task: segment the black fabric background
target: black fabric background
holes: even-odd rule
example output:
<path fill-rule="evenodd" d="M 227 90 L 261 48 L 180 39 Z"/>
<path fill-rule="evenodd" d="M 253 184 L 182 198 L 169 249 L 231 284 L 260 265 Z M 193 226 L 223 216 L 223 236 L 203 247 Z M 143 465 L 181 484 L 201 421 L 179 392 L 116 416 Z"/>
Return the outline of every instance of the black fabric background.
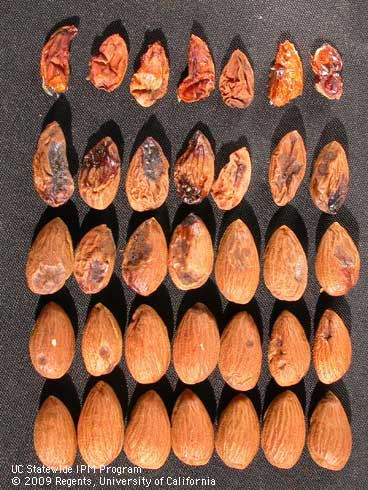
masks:
<path fill-rule="evenodd" d="M 189 211 L 179 203 L 172 185 L 166 205 L 156 212 L 143 215 L 131 213 L 121 185 L 113 205 L 104 212 L 90 211 L 75 192 L 70 202 L 59 210 L 47 209 L 33 190 L 31 170 L 32 155 L 42 126 L 55 118 L 61 123 L 68 138 L 70 164 L 75 175 L 84 152 L 104 134 L 111 134 L 120 147 L 123 164 L 122 184 L 131 154 L 145 136 L 151 134 L 161 143 L 172 165 L 189 134 L 199 122 L 210 137 L 216 153 L 217 170 L 226 162 L 229 152 L 243 144 L 249 146 L 253 167 L 251 184 L 245 201 L 230 213 L 219 213 L 211 199 L 192 209 L 203 217 L 211 232 L 216 247 L 226 225 L 239 216 L 251 227 L 261 254 L 270 232 L 285 222 L 296 231 L 308 253 L 310 276 L 304 299 L 289 306 L 301 319 L 311 340 L 316 322 L 327 304 L 337 309 L 351 330 L 353 357 L 351 368 L 342 381 L 332 387 L 344 404 L 352 425 L 353 447 L 351 458 L 344 470 L 338 473 L 328 472 L 315 465 L 305 449 L 299 463 L 290 471 L 277 470 L 268 464 L 260 450 L 247 471 L 230 470 L 214 455 L 208 466 L 195 469 L 183 465 L 172 455 L 160 471 L 142 473 L 146 476 L 214 476 L 218 489 L 368 489 L 367 460 L 367 294 L 367 131 L 367 84 L 368 27 L 365 1 L 331 0 L 305 1 L 286 0 L 236 1 L 89 1 L 3 0 L 1 18 L 1 194 L 1 323 L 1 447 L 0 452 L 2 488 L 11 488 L 11 464 L 38 464 L 33 448 L 32 434 L 34 417 L 41 400 L 51 393 L 61 396 L 77 421 L 82 400 L 93 382 L 85 372 L 80 353 L 81 332 L 87 312 L 95 302 L 102 300 L 116 315 L 124 331 L 132 311 L 141 301 L 120 280 L 121 251 L 116 262 L 116 273 L 110 284 L 102 293 L 91 298 L 80 292 L 73 278 L 54 297 L 70 314 L 78 335 L 76 355 L 69 373 L 60 381 L 46 382 L 33 371 L 28 356 L 28 337 L 36 314 L 48 298 L 39 298 L 26 289 L 24 267 L 29 246 L 36 231 L 54 216 L 61 216 L 70 228 L 75 244 L 86 230 L 102 221 L 112 227 L 120 252 L 127 237 L 141 221 L 152 214 L 157 216 L 169 238 L 171 228 Z M 351 183 L 347 201 L 336 219 L 350 231 L 361 252 L 362 266 L 359 284 L 347 297 L 333 300 L 320 295 L 313 271 L 316 244 L 331 220 L 316 209 L 310 199 L 307 186 L 312 162 L 320 148 L 333 138 L 339 139 L 347 151 L 351 170 Z M 233 110 L 223 105 L 217 89 L 207 100 L 193 105 L 178 104 L 175 89 L 186 64 L 188 38 L 192 29 L 207 39 L 216 65 L 217 78 L 231 50 L 240 46 L 247 52 L 255 71 L 255 101 L 246 111 Z M 280 211 L 272 202 L 267 182 L 267 172 L 270 150 L 284 133 L 295 128 L 304 136 L 308 154 L 308 172 L 293 203 Z M 39 74 L 39 55 L 46 36 L 54 25 L 73 16 L 79 16 L 79 32 L 72 44 L 70 87 L 66 97 L 56 101 L 42 92 Z M 165 41 L 170 61 L 170 82 L 167 96 L 149 109 L 142 109 L 128 93 L 128 84 L 142 48 L 157 36 Z M 303 96 L 281 109 L 271 109 L 266 96 L 267 76 L 278 42 L 286 37 L 295 42 L 304 64 L 305 84 Z M 98 46 L 104 31 L 109 25 L 108 32 L 121 31 L 129 44 L 129 66 L 122 86 L 112 94 L 100 92 L 85 80 L 91 49 Z M 220 329 L 233 313 L 239 310 L 219 296 L 212 277 L 201 289 L 185 294 L 175 289 L 169 279 L 148 300 L 164 318 L 172 335 L 177 318 L 195 301 L 205 301 L 217 317 Z M 329 102 L 314 91 L 312 74 L 308 66 L 309 56 L 326 39 L 338 48 L 344 60 L 344 95 L 340 102 Z M 260 328 L 265 354 L 271 324 L 283 305 L 273 299 L 261 282 L 255 298 L 247 308 L 254 316 Z M 204 401 L 214 421 L 233 393 L 224 384 L 217 369 L 207 381 L 193 388 Z M 118 393 L 126 416 L 137 397 L 146 388 L 136 387 L 123 362 L 107 379 Z M 303 405 L 307 418 L 324 391 L 311 367 L 306 377 L 295 389 Z M 264 356 L 262 374 L 256 389 L 249 393 L 260 416 L 278 390 L 271 381 Z M 170 410 L 181 388 L 171 366 L 167 375 L 156 387 Z M 129 465 L 123 453 L 114 465 Z"/>

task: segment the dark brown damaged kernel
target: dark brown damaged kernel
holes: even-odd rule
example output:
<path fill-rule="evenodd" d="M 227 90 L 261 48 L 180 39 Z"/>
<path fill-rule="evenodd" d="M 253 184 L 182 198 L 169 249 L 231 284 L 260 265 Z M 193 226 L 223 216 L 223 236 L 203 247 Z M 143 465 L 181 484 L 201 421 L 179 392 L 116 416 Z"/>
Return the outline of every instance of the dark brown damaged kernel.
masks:
<path fill-rule="evenodd" d="M 92 208 L 101 210 L 106 208 L 111 204 L 115 197 L 119 185 L 120 179 L 121 165 L 119 153 L 116 145 L 110 137 L 105 137 L 92 148 L 84 157 L 78 180 L 80 194 L 83 200 Z"/>
<path fill-rule="evenodd" d="M 325 42 L 321 47 L 317 49 L 310 61 L 311 67 L 316 76 L 315 85 L 316 90 L 322 95 L 331 100 L 337 100 L 341 98 L 343 84 L 340 72 L 341 72 L 343 65 L 341 57 L 336 48 Z"/>
<path fill-rule="evenodd" d="M 345 201 L 347 195 L 349 183 L 349 167 L 345 151 L 341 144 L 336 141 L 333 141 L 322 148 L 314 164 L 310 184 L 310 193 L 313 201 L 318 208 L 322 211 L 329 214 L 336 214 Z"/>
<path fill-rule="evenodd" d="M 138 211 L 144 211 L 156 209 L 164 203 L 168 195 L 169 181 L 169 164 L 160 145 L 152 137 L 148 137 L 138 148 L 133 157 L 130 163 L 125 182 L 125 189 L 129 203 L 133 210 Z"/>
<path fill-rule="evenodd" d="M 98 54 L 92 56 L 89 62 L 90 72 L 88 79 L 98 89 L 102 89 L 108 92 L 111 92 L 120 86 L 124 77 L 126 71 L 128 60 L 128 52 L 126 44 L 123 38 L 118 34 L 113 34 L 104 40 L 99 49 Z"/>
<path fill-rule="evenodd" d="M 164 49 L 160 42 L 157 41 L 149 46 L 147 50 L 142 56 L 140 62 L 140 66 L 138 70 L 133 76 L 130 83 L 130 93 L 142 107 L 149 107 L 166 94 L 167 90 L 169 74 L 169 63 Z"/>
<path fill-rule="evenodd" d="M 253 100 L 254 96 L 254 75 L 253 70 L 246 55 L 241 50 L 236 49 L 231 55 L 221 74 L 219 82 L 219 87 L 223 101 L 227 105 L 233 108 L 238 108 L 243 109 L 249 106 Z"/>
<path fill-rule="evenodd" d="M 251 176 L 251 160 L 247 149 L 243 147 L 230 154 L 229 162 L 222 168 L 217 179 L 212 186 L 211 194 L 219 209 L 226 210 L 232 209 L 238 205 L 243 198 L 248 189 Z"/>
<path fill-rule="evenodd" d="M 133 233 L 130 237 L 124 251 L 122 266 L 122 276 L 127 285 L 140 295 L 144 296 L 148 296 L 158 288 L 166 276 L 167 270 L 167 243 L 162 228 L 155 218 L 150 218 L 142 223 Z"/>
<path fill-rule="evenodd" d="M 308 276 L 308 267 L 305 253 L 301 244 L 292 230 L 284 225 L 276 230 L 268 241 L 265 251 L 264 258 L 264 281 L 266 286 L 275 298 L 286 301 L 296 301 L 300 299 L 304 293 L 307 284 Z"/>
<path fill-rule="evenodd" d="M 25 273 L 28 286 L 30 290 L 36 294 L 51 294 L 62 288 L 73 270 L 73 250 L 72 239 L 68 229 L 64 222 L 59 218 L 55 218 L 42 228 L 36 237 L 30 249 L 28 256 Z"/>
<path fill-rule="evenodd" d="M 286 134 L 278 143 L 272 153 L 269 168 L 269 182 L 273 199 L 278 206 L 284 206 L 290 202 L 294 197 L 304 177 L 306 169 L 306 152 L 303 140 L 299 132 L 295 130 Z"/>
<path fill-rule="evenodd" d="M 185 204 L 198 204 L 207 196 L 211 189 L 214 177 L 214 155 L 210 143 L 206 137 L 201 131 L 197 130 L 189 141 L 188 146 L 184 153 L 179 157 L 175 164 L 174 171 L 174 181 L 178 195 Z"/>
<path fill-rule="evenodd" d="M 202 39 L 192 34 L 190 40 L 188 50 L 188 75 L 180 84 L 177 89 L 177 94 L 178 100 L 188 103 L 196 102 L 200 100 L 208 97 L 215 87 L 215 69 L 211 54 L 207 45 Z"/>
<path fill-rule="evenodd" d="M 35 190 L 47 205 L 54 207 L 60 206 L 66 203 L 74 192 L 74 183 L 69 169 L 66 151 L 66 142 L 63 132 L 58 123 L 55 121 L 47 125 L 42 132 L 38 141 L 37 148 L 33 158 L 33 177 Z"/>
<path fill-rule="evenodd" d="M 204 284 L 207 280 L 212 271 L 214 256 L 211 237 L 203 221 L 191 212 L 175 229 L 169 245 L 168 268 L 170 276 L 172 280 L 178 289 L 186 290 L 198 288 Z"/>
<path fill-rule="evenodd" d="M 99 292 L 108 285 L 112 275 L 115 263 L 116 249 L 111 230 L 104 224 L 102 224 L 90 230 L 81 240 L 75 252 L 74 269 L 74 276 L 80 288 L 87 294 L 93 294 Z"/>
<path fill-rule="evenodd" d="M 69 63 L 69 45 L 79 30 L 73 25 L 68 26 L 63 26 L 53 33 L 42 49 L 40 64 L 40 72 L 42 79 L 42 86 L 45 92 L 49 95 L 60 94 L 66 92 L 68 86 L 70 70 Z"/>
<path fill-rule="evenodd" d="M 321 290 L 332 296 L 341 296 L 347 294 L 356 284 L 359 278 L 360 266 L 360 258 L 358 250 L 346 229 L 342 227 L 339 223 L 334 222 L 327 230 L 323 236 L 318 247 L 316 256 L 315 267 L 316 276 L 321 288 Z"/>

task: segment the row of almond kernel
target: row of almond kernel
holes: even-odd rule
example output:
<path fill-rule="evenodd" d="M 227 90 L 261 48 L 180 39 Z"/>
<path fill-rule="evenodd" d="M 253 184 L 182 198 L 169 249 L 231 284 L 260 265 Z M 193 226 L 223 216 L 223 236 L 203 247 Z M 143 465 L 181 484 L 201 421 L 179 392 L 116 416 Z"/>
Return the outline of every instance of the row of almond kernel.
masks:
<path fill-rule="evenodd" d="M 173 364 L 179 378 L 183 383 L 192 385 L 203 381 L 213 372 L 217 365 L 225 382 L 235 390 L 244 391 L 253 389 L 259 380 L 262 364 L 262 348 L 258 327 L 248 312 L 239 312 L 229 321 L 220 338 L 216 319 L 204 304 L 197 303 L 186 311 L 175 333 L 172 349 Z M 150 384 L 159 381 L 167 372 L 171 357 L 169 336 L 166 325 L 152 307 L 142 304 L 134 312 L 126 332 L 124 346 L 124 356 L 129 372 L 136 381 L 143 384 Z M 65 311 L 53 301 L 43 307 L 37 318 L 30 336 L 29 348 L 32 364 L 40 375 L 50 379 L 61 378 L 68 370 L 74 357 L 75 343 L 73 327 Z M 303 326 L 291 312 L 284 310 L 275 321 L 271 332 L 267 355 L 269 371 L 276 382 L 281 386 L 291 386 L 300 382 L 309 369 L 311 357 L 310 347 Z M 102 376 L 111 373 L 121 360 L 123 349 L 122 333 L 115 317 L 104 305 L 98 303 L 89 312 L 83 331 L 81 345 L 82 355 L 86 369 L 91 376 Z M 334 383 L 346 373 L 350 366 L 352 350 L 349 333 L 342 319 L 332 309 L 326 309 L 322 316 L 315 333 L 313 352 L 314 366 L 319 379 L 326 384 Z"/>
<path fill-rule="evenodd" d="M 142 107 L 149 107 L 166 94 L 169 76 L 169 62 L 164 48 L 158 40 L 148 46 L 146 51 L 141 57 L 139 70 L 133 75 L 130 85 L 130 93 Z M 70 71 L 69 66 L 69 45 L 79 30 L 73 25 L 64 25 L 56 30 L 45 43 L 41 53 L 40 68 L 43 88 L 48 95 L 65 93 L 68 87 Z M 269 97 L 271 105 L 281 107 L 302 94 L 303 88 L 303 70 L 300 57 L 293 43 L 286 40 L 279 45 L 269 78 Z M 208 97 L 215 88 L 215 66 L 209 49 L 205 41 L 191 33 L 188 50 L 188 74 L 180 83 L 177 89 L 178 100 L 188 103 L 196 102 Z M 100 46 L 97 53 L 92 56 L 89 62 L 90 73 L 87 78 L 98 89 L 112 92 L 121 85 L 128 65 L 128 51 L 125 41 L 117 32 L 105 38 Z M 230 107 L 244 109 L 250 105 L 254 96 L 254 76 L 252 67 L 246 55 L 240 50 L 236 48 L 223 69 L 220 78 L 219 87 L 224 103 Z M 316 76 L 315 87 L 320 94 L 331 100 L 340 99 L 342 94 L 342 60 L 337 50 L 325 42 L 315 53 L 310 61 L 311 67 Z"/>
<path fill-rule="evenodd" d="M 174 183 L 180 199 L 187 204 L 199 204 L 210 192 L 219 210 L 231 210 L 240 203 L 248 189 L 251 176 L 251 160 L 247 149 L 242 147 L 230 154 L 228 163 L 224 165 L 215 181 L 215 157 L 209 141 L 201 131 L 197 130 L 189 141 L 187 148 L 174 164 Z M 168 195 L 169 187 L 169 163 L 160 145 L 152 137 L 148 137 L 137 149 L 129 165 L 125 183 L 125 190 L 129 203 L 133 210 L 141 212 L 156 209 L 163 205 Z M 33 160 L 33 175 L 35 188 L 40 197 L 50 206 L 56 207 L 66 203 L 74 192 L 74 182 L 69 170 L 67 158 L 65 136 L 55 120 L 42 131 Z M 120 183 L 121 163 L 117 146 L 110 137 L 105 137 L 87 152 L 83 160 L 78 179 L 79 192 L 83 200 L 92 208 L 101 210 L 107 208 L 114 200 Z M 310 182 L 310 193 L 313 201 L 318 208 L 325 213 L 336 214 L 343 204 L 347 195 L 349 182 L 349 166 L 345 152 L 341 144 L 336 141 L 330 141 L 320 152 L 314 164 Z M 306 172 L 307 161 L 303 137 L 295 130 L 284 135 L 271 154 L 269 169 L 269 183 L 274 202 L 279 206 L 285 206 L 294 198 Z"/>
<path fill-rule="evenodd" d="M 73 420 L 67 408 L 58 398 L 51 396 L 44 401 L 36 417 L 34 427 L 34 448 L 39 459 L 45 466 L 60 470 L 73 466 L 78 446 L 82 459 L 91 467 L 99 468 L 111 464 L 123 450 L 130 463 L 145 469 L 158 469 L 164 465 L 172 450 L 176 457 L 185 464 L 192 466 L 207 465 L 215 449 L 223 462 L 231 468 L 244 469 L 251 463 L 258 451 L 260 443 L 267 461 L 277 468 L 291 469 L 301 457 L 306 437 L 305 416 L 297 395 L 288 390 L 275 397 L 265 412 L 261 430 L 257 413 L 250 399 L 241 393 L 235 396 L 220 416 L 216 432 L 206 408 L 198 396 L 189 389 L 185 389 L 176 400 L 170 421 L 165 405 L 159 395 L 152 389 L 139 397 L 133 408 L 126 429 L 120 403 L 113 389 L 105 382 L 99 381 L 90 391 L 82 407 L 76 432 Z M 344 468 L 350 456 L 352 444 L 351 428 L 347 416 L 339 399 L 329 390 L 319 402 L 311 417 L 307 438 L 307 445 L 312 459 L 323 468 L 336 471 Z"/>
<path fill-rule="evenodd" d="M 222 236 L 215 260 L 211 236 L 204 222 L 192 212 L 175 228 L 168 247 L 162 228 L 155 218 L 149 218 L 139 225 L 129 238 L 123 254 L 122 267 L 122 276 L 126 284 L 139 295 L 148 296 L 160 286 L 168 272 L 177 289 L 189 290 L 198 288 L 205 284 L 214 269 L 217 286 L 227 300 L 240 304 L 246 304 L 252 299 L 259 285 L 260 268 L 258 250 L 251 232 L 240 218 L 229 225 Z M 81 240 L 74 254 L 71 236 L 65 223 L 59 218 L 55 218 L 44 226 L 37 235 L 29 252 L 26 267 L 27 284 L 31 291 L 37 294 L 51 294 L 62 288 L 73 271 L 79 287 L 87 294 L 97 293 L 108 285 L 114 269 L 116 248 L 111 230 L 104 224 L 91 229 Z M 265 249 L 263 273 L 265 284 L 274 297 L 280 300 L 297 301 L 303 296 L 308 281 L 308 266 L 305 252 L 297 237 L 289 227 L 283 225 L 276 230 L 269 239 Z M 358 250 L 345 228 L 335 221 L 327 230 L 318 245 L 315 263 L 315 272 L 322 291 L 332 296 L 342 296 L 351 290 L 358 281 L 360 269 L 360 258 Z"/>

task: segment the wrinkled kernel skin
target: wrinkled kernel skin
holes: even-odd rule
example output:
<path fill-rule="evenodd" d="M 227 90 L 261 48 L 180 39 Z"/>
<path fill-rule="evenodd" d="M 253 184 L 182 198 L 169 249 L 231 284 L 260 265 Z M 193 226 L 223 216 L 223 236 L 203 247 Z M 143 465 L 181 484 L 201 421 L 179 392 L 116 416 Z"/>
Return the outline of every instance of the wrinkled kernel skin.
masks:
<path fill-rule="evenodd" d="M 143 296 L 148 296 L 158 288 L 166 276 L 167 270 L 167 243 L 162 228 L 155 218 L 150 218 L 142 223 L 133 233 L 130 237 L 124 251 L 122 265 L 122 276 L 127 285 L 137 293 Z"/>
<path fill-rule="evenodd" d="M 291 312 L 284 310 L 277 318 L 272 328 L 267 354 L 269 370 L 276 383 L 281 386 L 291 386 L 297 384 L 307 373 L 310 365 L 311 357 L 310 346 L 303 327 L 295 316 Z"/>
<path fill-rule="evenodd" d="M 183 290 L 188 290 L 197 288 L 201 286 L 206 282 L 212 271 L 214 258 L 214 254 L 211 237 L 203 221 L 191 212 L 175 229 L 169 245 L 168 266 L 168 270 L 171 278 L 177 288 Z"/>
<path fill-rule="evenodd" d="M 42 295 L 54 293 L 63 287 L 73 270 L 73 265 L 74 261 L 72 239 L 68 229 L 64 222 L 59 218 L 54 218 L 43 227 L 36 237 L 30 249 L 27 260 L 25 273 L 28 287 L 33 293 Z"/>
<path fill-rule="evenodd" d="M 211 194 L 218 208 L 224 210 L 230 210 L 237 206 L 240 203 L 248 189 L 251 176 L 251 162 L 248 150 L 244 146 L 230 154 L 229 162 L 223 166 L 216 181 L 214 182 L 211 190 Z"/>
<path fill-rule="evenodd" d="M 236 48 L 231 55 L 220 76 L 219 87 L 222 98 L 225 104 L 232 108 L 245 109 L 252 103 L 254 96 L 254 75 L 253 70 L 246 55 L 240 50 Z"/>
<path fill-rule="evenodd" d="M 169 366 L 171 354 L 171 348 L 167 328 L 163 321 L 156 311 L 150 306 L 142 303 L 135 311 L 127 328 L 125 338 L 125 358 L 128 369 L 132 376 L 138 383 L 145 384 L 150 384 L 159 381 L 165 374 Z"/>
<path fill-rule="evenodd" d="M 110 137 L 105 137 L 99 142 L 85 155 L 78 178 L 79 190 L 82 199 L 92 208 L 102 210 L 107 208 L 113 201 L 117 192 L 120 180 L 121 165 L 119 153 L 116 145 Z"/>
<path fill-rule="evenodd" d="M 159 208 L 165 201 L 167 197 L 169 188 L 169 163 L 159 143 L 149 136 L 138 148 L 130 163 L 126 177 L 125 184 L 125 190 L 129 203 L 133 210 L 141 212 Z"/>
<path fill-rule="evenodd" d="M 310 182 L 310 193 L 313 201 L 318 208 L 323 212 L 334 215 L 337 213 L 344 203 L 347 195 L 349 184 L 349 166 L 344 148 L 338 141 L 333 141 L 322 148 L 314 164 Z"/>
<path fill-rule="evenodd" d="M 228 300 L 238 304 L 247 304 L 253 297 L 257 289 L 259 282 L 260 269 L 258 251 L 252 235 L 249 229 L 242 220 L 238 219 L 230 224 L 225 231 L 221 239 L 219 246 L 215 264 L 215 273 L 216 283 L 220 291 Z"/>
<path fill-rule="evenodd" d="M 220 415 L 215 438 L 215 445 L 217 453 L 226 466 L 240 470 L 244 470 L 252 461 L 256 455 L 259 447 L 260 437 L 260 431 L 258 415 L 250 399 L 243 394 L 237 394 L 230 402 Z"/>
<path fill-rule="evenodd" d="M 320 401 L 313 412 L 310 423 L 307 440 L 307 446 L 311 457 L 317 465 L 332 471 L 339 471 L 343 469 L 349 460 L 352 448 L 352 435 L 349 421 L 344 409 L 339 399 L 329 390 Z"/>
<path fill-rule="evenodd" d="M 77 282 L 82 291 L 87 294 L 94 294 L 100 291 L 107 286 L 111 278 L 115 264 L 116 248 L 111 230 L 104 224 L 102 224 L 92 229 L 84 235 L 77 247 L 75 252 L 74 269 L 74 275 Z"/>
<path fill-rule="evenodd" d="M 151 106 L 158 100 L 165 96 L 167 92 L 169 73 L 169 63 L 164 49 L 160 42 L 158 41 L 148 46 L 147 50 L 142 56 L 140 60 L 140 67 L 133 76 L 130 83 L 130 93 L 141 106 L 146 108 Z"/>
<path fill-rule="evenodd" d="M 347 231 L 335 221 L 327 230 L 323 236 L 317 250 L 315 265 L 315 271 L 317 279 L 321 287 L 321 292 L 323 291 L 332 296 L 342 296 L 348 293 L 356 284 L 359 278 L 360 266 L 360 258 L 358 250 Z"/>
<path fill-rule="evenodd" d="M 42 49 L 40 64 L 40 72 L 42 79 L 42 86 L 45 92 L 50 95 L 65 93 L 67 91 L 70 73 L 69 60 L 69 45 L 79 30 L 73 25 L 69 26 L 63 26 L 53 33 Z"/>
<path fill-rule="evenodd" d="M 315 85 L 316 90 L 322 95 L 331 100 L 338 100 L 341 98 L 343 89 L 343 84 L 340 71 L 341 72 L 343 65 L 341 57 L 336 48 L 325 42 L 321 47 L 317 49 L 314 55 L 312 56 L 310 61 L 311 67 L 316 76 Z"/>
<path fill-rule="evenodd" d="M 194 384 L 202 382 L 212 373 L 216 366 L 219 358 L 220 344 L 220 338 L 218 328 L 215 317 L 203 303 L 196 303 L 186 311 L 175 333 L 172 350 L 173 364 L 176 372 L 180 380 L 186 384 Z"/>
<path fill-rule="evenodd" d="M 204 405 L 198 396 L 189 389 L 185 389 L 178 397 L 174 406 L 171 418 L 171 423 L 172 429 L 171 433 L 172 439 L 172 450 L 176 457 L 186 465 L 195 466 L 199 466 L 206 465 L 212 456 L 214 449 L 214 432 L 212 422 Z"/>
<path fill-rule="evenodd" d="M 289 102 L 302 94 L 303 86 L 303 70 L 301 61 L 298 53 L 293 43 L 287 40 L 284 42 L 279 44 L 274 64 L 271 70 L 269 78 L 269 97 L 271 105 L 278 107 L 283 106 Z"/>
<path fill-rule="evenodd" d="M 207 44 L 200 38 L 192 34 L 190 40 L 188 50 L 188 75 L 180 84 L 177 89 L 177 95 L 179 102 L 182 101 L 188 103 L 196 102 L 200 100 L 208 97 L 215 87 L 215 69 L 212 57 Z"/>
<path fill-rule="evenodd" d="M 291 229 L 284 225 L 274 232 L 267 244 L 264 255 L 264 281 L 266 286 L 274 297 L 280 300 L 287 301 L 297 301 L 302 297 L 306 288 L 308 277 L 308 266 L 306 256 L 302 246 L 295 234 Z"/>
<path fill-rule="evenodd" d="M 126 44 L 123 38 L 118 34 L 113 34 L 105 39 L 100 46 L 98 54 L 92 56 L 89 62 L 90 73 L 87 79 L 98 89 L 100 89 L 111 92 L 118 88 L 122 82 L 126 71 L 128 60 L 128 52 Z"/>
<path fill-rule="evenodd" d="M 303 409 L 297 396 L 291 390 L 285 390 L 275 397 L 270 404 L 267 409 L 264 416 L 261 437 L 261 445 L 265 456 L 269 463 L 277 468 L 286 469 L 292 468 L 299 460 L 304 447 L 306 432 L 304 414 Z"/>
<path fill-rule="evenodd" d="M 153 389 L 141 395 L 135 404 L 130 416 L 125 434 L 124 445 L 124 451 L 129 461 L 135 466 L 146 469 L 155 470 L 163 466 L 169 456 L 171 448 L 171 429 L 170 422 L 165 405 L 160 397 Z"/>
<path fill-rule="evenodd" d="M 174 167 L 174 182 L 178 195 L 185 204 L 199 204 L 207 196 L 211 189 L 214 178 L 214 155 L 210 143 L 206 137 L 201 131 L 197 130 L 189 141 L 188 146 L 184 153 L 177 160 Z"/>
<path fill-rule="evenodd" d="M 55 121 L 48 125 L 41 133 L 33 159 L 33 178 L 35 190 L 46 204 L 52 207 L 57 207 L 66 203 L 74 192 L 74 183 L 69 169 L 66 152 L 66 143 L 64 135 L 58 123 Z"/>
<path fill-rule="evenodd" d="M 315 370 L 320 381 L 325 384 L 331 384 L 339 380 L 348 370 L 350 366 L 352 354 L 352 349 L 350 336 L 347 328 L 341 318 L 331 309 L 326 309 L 320 320 L 315 334 L 313 350 L 313 358 Z"/>
<path fill-rule="evenodd" d="M 269 168 L 269 183 L 273 199 L 276 205 L 280 206 L 284 206 L 290 202 L 295 196 L 298 189 L 304 177 L 307 163 L 305 146 L 302 138 L 298 132 L 295 130 L 286 134 L 279 142 L 273 151 L 271 156 Z"/>

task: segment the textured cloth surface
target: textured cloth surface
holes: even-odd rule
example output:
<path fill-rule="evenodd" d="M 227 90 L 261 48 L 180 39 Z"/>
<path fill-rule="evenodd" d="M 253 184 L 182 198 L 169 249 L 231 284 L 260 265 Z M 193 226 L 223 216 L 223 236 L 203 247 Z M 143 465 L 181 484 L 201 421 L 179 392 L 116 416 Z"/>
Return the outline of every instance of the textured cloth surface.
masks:
<path fill-rule="evenodd" d="M 250 188 L 243 203 L 229 213 L 219 212 L 211 198 L 191 209 L 202 217 L 210 230 L 216 247 L 227 224 L 240 216 L 252 230 L 261 255 L 269 234 L 284 222 L 294 229 L 308 252 L 309 282 L 303 300 L 287 306 L 298 315 L 312 341 L 316 322 L 327 305 L 339 312 L 351 331 L 353 359 L 349 373 L 332 388 L 342 401 L 351 421 L 354 450 L 344 471 L 336 473 L 325 471 L 314 464 L 305 448 L 297 465 L 289 471 L 278 470 L 269 465 L 260 449 L 248 470 L 238 471 L 227 469 L 215 454 L 207 466 L 195 469 L 182 465 L 172 454 L 162 470 L 152 472 L 144 471 L 141 476 L 151 478 L 168 477 L 213 477 L 219 489 L 267 489 L 271 488 L 328 490 L 368 488 L 367 409 L 367 233 L 368 219 L 367 196 L 368 114 L 367 93 L 368 26 L 365 1 L 339 0 L 298 1 L 294 0 L 226 1 L 81 1 L 3 0 L 1 20 L 1 193 L 1 292 L 1 445 L 0 450 L 1 488 L 11 488 L 11 464 L 38 464 L 33 448 L 32 433 L 33 421 L 40 402 L 50 393 L 61 396 L 77 421 L 81 403 L 93 382 L 85 370 L 80 353 L 80 341 L 86 314 L 94 303 L 101 301 L 116 314 L 123 332 L 135 307 L 144 300 L 135 296 L 120 280 L 121 252 L 129 235 L 143 219 L 154 214 L 159 220 L 169 238 L 171 229 L 188 213 L 188 208 L 181 205 L 171 181 L 169 199 L 159 211 L 142 215 L 132 212 L 128 205 L 123 185 L 128 163 L 136 147 L 146 135 L 152 135 L 160 142 L 172 166 L 191 130 L 199 123 L 210 137 L 216 154 L 217 171 L 226 162 L 230 151 L 244 144 L 250 149 L 253 167 Z M 32 237 L 52 216 L 61 216 L 70 228 L 75 243 L 93 225 L 104 222 L 112 228 L 119 249 L 114 276 L 107 289 L 92 298 L 81 293 L 72 277 L 54 298 L 70 315 L 77 333 L 76 354 L 69 373 L 60 381 L 46 382 L 32 369 L 28 354 L 28 338 L 36 314 L 48 298 L 39 298 L 26 289 L 24 267 Z M 33 189 L 31 167 L 33 153 L 42 125 L 57 118 L 68 136 L 70 164 L 75 175 L 84 152 L 104 134 L 110 134 L 119 146 L 123 163 L 122 181 L 114 204 L 104 212 L 90 211 L 76 192 L 69 203 L 58 210 L 47 209 Z M 321 147 L 335 137 L 344 145 L 350 162 L 351 184 L 346 202 L 336 219 L 347 228 L 360 248 L 362 262 L 361 277 L 357 286 L 346 298 L 332 299 L 320 294 L 314 275 L 315 247 L 331 218 L 321 215 L 309 198 L 308 185 L 311 165 Z M 217 78 L 232 49 L 243 46 L 255 71 L 255 100 L 245 111 L 230 109 L 223 104 L 218 89 L 205 101 L 190 105 L 177 102 L 175 90 L 186 65 L 188 40 L 191 30 L 206 37 L 215 62 Z M 308 172 L 292 204 L 279 211 L 272 201 L 267 180 L 270 151 L 281 136 L 291 129 L 298 129 L 305 140 L 308 158 Z M 58 23 L 78 15 L 79 32 L 72 44 L 70 88 L 66 96 L 56 101 L 42 92 L 38 65 L 41 48 L 49 31 Z M 169 90 L 167 96 L 149 109 L 142 109 L 129 94 L 128 86 L 143 47 L 157 37 L 165 41 L 170 62 Z M 122 32 L 129 45 L 129 64 L 122 86 L 111 94 L 96 90 L 86 79 L 91 49 L 96 49 L 106 28 Z M 267 76 L 279 41 L 286 38 L 295 42 L 303 61 L 305 84 L 303 95 L 281 110 L 270 107 L 267 97 Z M 175 289 L 168 277 L 158 291 L 147 300 L 163 317 L 172 336 L 178 318 L 194 301 L 204 301 L 215 314 L 221 330 L 233 313 L 242 309 L 229 304 L 218 294 L 213 276 L 204 287 L 185 294 Z M 269 402 L 279 391 L 271 381 L 266 362 L 266 352 L 271 324 L 284 305 L 274 300 L 261 282 L 254 300 L 245 308 L 253 314 L 262 335 L 264 356 L 262 372 L 257 388 L 249 393 L 260 416 Z M 326 40 L 336 46 L 343 58 L 344 94 L 340 102 L 329 102 L 314 90 L 312 73 L 308 65 L 310 54 Z M 193 388 L 204 401 L 214 421 L 233 394 L 224 384 L 217 369 L 207 381 Z M 136 387 L 123 361 L 107 379 L 116 389 L 126 417 L 134 401 L 146 388 Z M 305 379 L 294 388 L 302 403 L 307 418 L 326 388 L 318 384 L 312 365 Z M 171 365 L 167 375 L 156 387 L 170 410 L 181 388 Z M 131 466 L 122 453 L 113 466 Z M 37 481 L 36 488 L 62 488 L 53 482 L 49 487 Z M 93 475 L 92 482 L 99 488 L 99 475 Z M 23 474 L 19 488 L 26 488 Z M 195 488 L 184 482 L 179 488 Z"/>

